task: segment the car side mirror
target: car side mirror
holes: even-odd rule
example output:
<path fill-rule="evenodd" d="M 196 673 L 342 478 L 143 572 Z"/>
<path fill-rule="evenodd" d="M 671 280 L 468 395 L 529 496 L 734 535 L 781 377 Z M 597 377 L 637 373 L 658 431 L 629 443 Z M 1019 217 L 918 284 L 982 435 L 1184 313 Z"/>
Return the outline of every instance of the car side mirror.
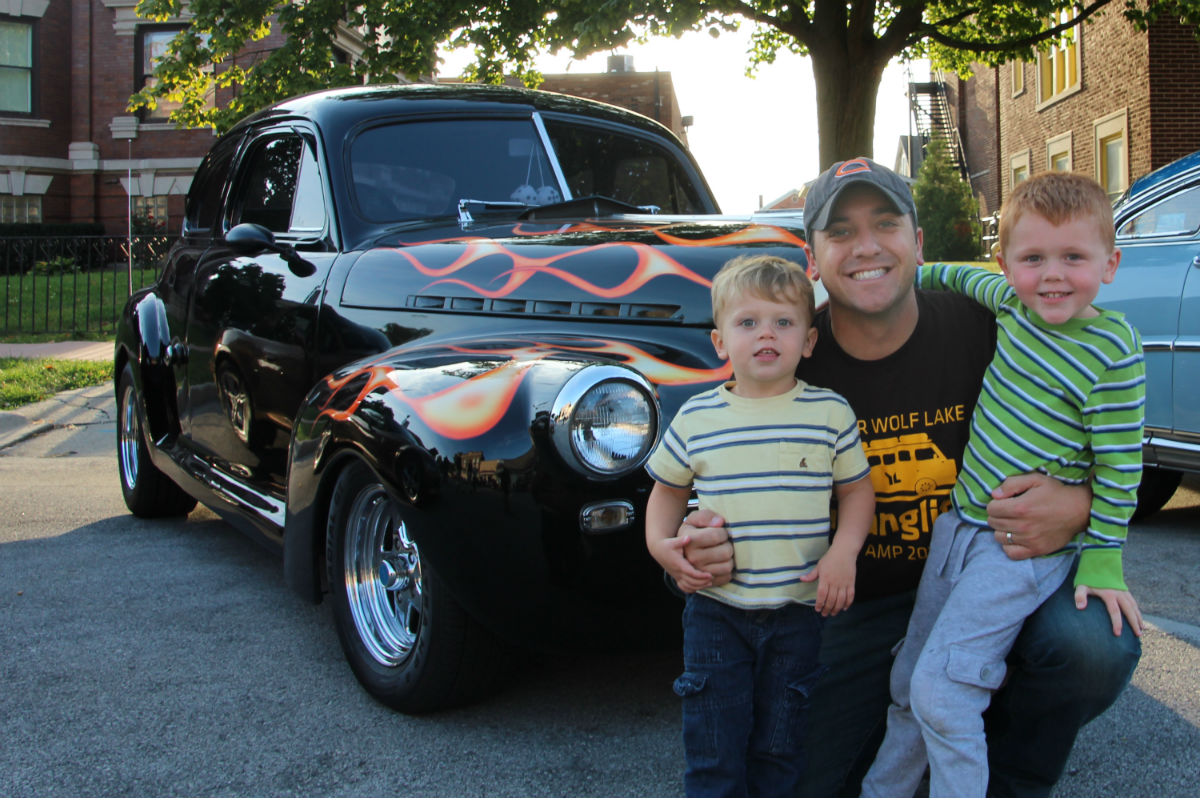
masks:
<path fill-rule="evenodd" d="M 276 242 L 273 233 L 263 225 L 248 222 L 236 225 L 225 234 L 225 242 L 239 255 L 254 256 L 266 251 L 275 252 L 283 258 L 293 273 L 299 277 L 308 277 L 316 273 L 316 267 L 310 262 L 301 257 L 294 247 L 288 244 Z"/>

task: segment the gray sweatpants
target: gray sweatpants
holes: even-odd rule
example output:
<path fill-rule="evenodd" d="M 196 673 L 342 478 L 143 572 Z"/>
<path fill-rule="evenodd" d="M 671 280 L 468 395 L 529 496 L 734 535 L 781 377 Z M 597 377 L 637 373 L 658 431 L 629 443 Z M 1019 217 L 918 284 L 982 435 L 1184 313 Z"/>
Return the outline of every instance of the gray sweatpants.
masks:
<path fill-rule="evenodd" d="M 1061 585 L 1073 561 L 1071 554 L 1015 561 L 1007 558 L 992 531 L 962 520 L 951 510 L 935 520 L 930 550 L 905 639 L 900 644 L 891 674 L 891 697 L 885 738 L 861 788 L 865 797 L 912 797 L 928 761 L 931 773 L 930 796 L 985 797 L 988 784 L 988 760 L 982 715 L 1007 672 L 1005 660 L 1026 618 Z"/>

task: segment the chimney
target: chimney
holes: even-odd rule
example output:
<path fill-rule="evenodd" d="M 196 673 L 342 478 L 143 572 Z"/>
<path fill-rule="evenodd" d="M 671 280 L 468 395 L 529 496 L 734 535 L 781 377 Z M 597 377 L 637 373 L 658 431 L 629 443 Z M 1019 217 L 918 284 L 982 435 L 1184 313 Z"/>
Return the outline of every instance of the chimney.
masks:
<path fill-rule="evenodd" d="M 607 61 L 607 72 L 612 73 L 634 72 L 633 59 L 633 55 L 609 55 Z"/>

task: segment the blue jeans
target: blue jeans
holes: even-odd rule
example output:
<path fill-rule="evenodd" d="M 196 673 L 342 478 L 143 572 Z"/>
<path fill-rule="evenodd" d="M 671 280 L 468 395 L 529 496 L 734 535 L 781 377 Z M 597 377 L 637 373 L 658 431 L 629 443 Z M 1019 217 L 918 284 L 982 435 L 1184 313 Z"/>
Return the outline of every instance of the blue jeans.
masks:
<path fill-rule="evenodd" d="M 683 612 L 684 671 L 674 683 L 674 691 L 682 698 L 684 747 L 686 759 L 685 790 L 688 796 L 795 796 L 803 768 L 803 744 L 810 690 L 821 673 L 818 656 L 823 618 L 807 605 L 791 605 L 778 609 L 753 611 L 734 608 L 704 595 L 689 595 Z"/>
<path fill-rule="evenodd" d="M 1074 608 L 1074 567 L 1062 586 L 1026 621 L 1010 653 L 1008 682 L 995 694 L 984 718 L 988 744 L 989 796 L 1048 796 L 1063 770 L 1080 727 L 1106 710 L 1125 688 L 1140 658 L 1141 644 L 1125 624 L 1120 637 L 1114 637 L 1104 604 L 1092 597 L 1084 612 Z M 893 648 L 905 635 L 916 592 L 857 602 L 847 611 L 827 620 L 820 657 L 827 670 L 813 691 L 805 749 L 806 759 L 815 767 L 804 772 L 800 796 L 859 796 L 862 777 L 872 762 L 884 734 Z"/>

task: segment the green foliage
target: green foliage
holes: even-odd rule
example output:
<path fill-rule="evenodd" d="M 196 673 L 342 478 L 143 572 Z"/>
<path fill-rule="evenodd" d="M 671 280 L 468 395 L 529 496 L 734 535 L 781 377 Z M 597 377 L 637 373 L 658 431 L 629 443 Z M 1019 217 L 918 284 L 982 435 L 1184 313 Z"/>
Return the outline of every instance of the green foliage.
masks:
<path fill-rule="evenodd" d="M 42 275 L 54 275 L 74 273 L 79 271 L 78 265 L 74 259 L 68 256 L 59 256 L 51 259 L 36 262 L 33 268 L 34 273 Z"/>
<path fill-rule="evenodd" d="M 936 138 L 926 146 L 925 157 L 912 190 L 920 226 L 924 232 L 924 256 L 927 261 L 960 261 L 978 258 L 981 246 L 981 229 L 977 199 L 972 195 L 970 187 L 953 165 L 948 145 L 944 139 Z"/>
<path fill-rule="evenodd" d="M 838 159 L 871 154 L 875 100 L 882 71 L 891 60 L 929 57 L 935 65 L 965 72 L 973 61 L 994 64 L 1016 58 L 1026 58 L 1100 12 L 1121 13 L 1140 30 L 1161 15 L 1195 26 L 1200 22 L 1200 0 L 1093 0 L 1080 8 L 1075 0 L 1036 0 L 1014 4 L 1008 0 L 806 0 L 786 3 L 767 0 L 323 0 L 139 0 L 138 15 L 158 21 L 181 18 L 186 6 L 191 25 L 177 36 L 155 70 L 157 84 L 132 96 L 129 109 L 154 108 L 163 97 L 183 104 L 170 118 L 181 127 L 212 127 L 224 131 L 244 115 L 291 95 L 329 86 L 389 82 L 400 76 L 424 80 L 437 73 L 439 47 L 471 50 L 477 59 L 464 78 L 497 84 L 508 73 L 535 87 L 542 78 L 531 65 L 538 54 L 565 51 L 577 57 L 625 46 L 631 41 L 705 30 L 715 37 L 744 23 L 755 26 L 746 72 L 773 60 L 781 50 L 810 55 L 813 62 L 822 166 Z M 214 89 L 237 87 L 226 106 L 210 109 L 206 104 Z M 274 32 L 282 33 L 283 46 L 269 47 L 262 41 Z M 1063 24 L 1049 24 L 1056 14 Z"/>
<path fill-rule="evenodd" d="M 65 360 L 10 358 L 0 358 L 0 409 L 10 409 L 48 398 L 61 391 L 101 384 L 112 379 L 112 362 L 100 362 Z"/>

